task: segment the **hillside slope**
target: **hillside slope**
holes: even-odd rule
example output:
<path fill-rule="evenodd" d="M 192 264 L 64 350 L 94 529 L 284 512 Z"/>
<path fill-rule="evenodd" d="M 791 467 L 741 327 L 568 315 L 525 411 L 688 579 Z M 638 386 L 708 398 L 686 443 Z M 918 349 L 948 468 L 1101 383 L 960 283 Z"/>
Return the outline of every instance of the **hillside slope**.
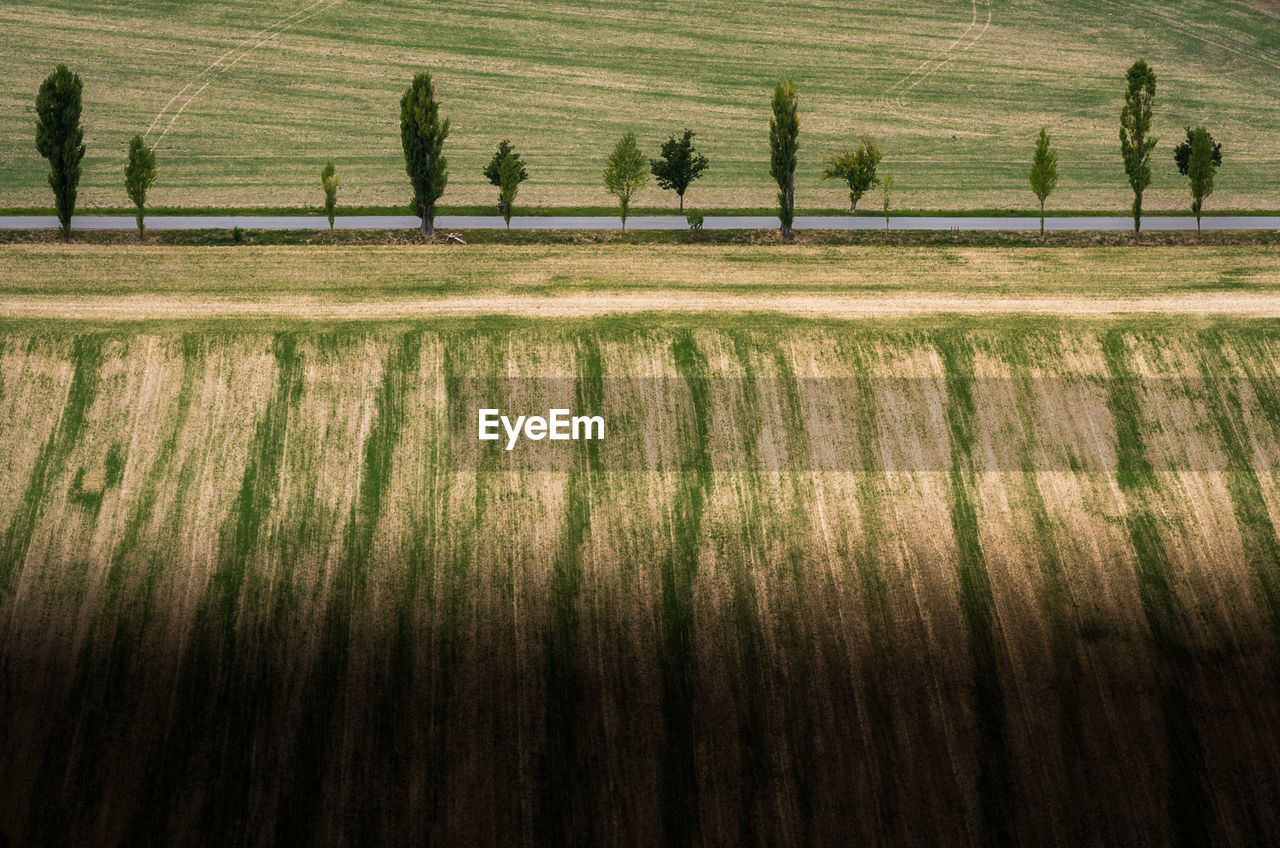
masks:
<path fill-rule="evenodd" d="M 798 205 L 840 209 L 848 200 L 837 184 L 818 182 L 822 159 L 867 131 L 880 137 L 902 209 L 1032 208 L 1026 176 L 1038 128 L 1047 124 L 1062 156 L 1062 182 L 1053 207 L 1124 212 L 1130 203 L 1116 139 L 1126 67 L 1146 57 L 1159 73 L 1156 164 L 1148 209 L 1185 209 L 1189 202 L 1171 157 L 1185 124 L 1204 122 L 1224 145 L 1226 163 L 1208 209 L 1280 208 L 1280 11 L 1259 0 L 1167 0 L 1138 4 L 1101 0 L 961 0 L 834 4 L 820 0 L 763 4 L 729 0 L 700 3 L 641 2 L 539 3 L 486 0 L 467 4 L 342 0 L 174 3 L 163 0 L 40 0 L 0 3 L 0 63 L 7 69 L 0 114 L 0 207 L 49 205 L 43 165 L 32 142 L 33 100 L 41 79 L 60 61 L 85 76 L 88 152 L 82 203 L 125 206 L 121 177 L 129 136 L 142 131 L 159 149 L 160 172 L 151 203 L 182 206 L 320 205 L 319 169 L 330 158 L 339 167 L 342 203 L 400 205 L 409 197 L 399 145 L 398 99 L 416 70 L 431 70 L 453 130 L 448 146 L 452 176 L 445 204 L 490 204 L 497 196 L 480 174 L 498 140 L 507 136 L 523 151 L 533 175 L 519 196 L 524 205 L 608 204 L 599 180 L 604 158 L 622 132 L 634 129 L 653 156 L 666 134 L 692 127 L 713 164 L 687 196 L 698 207 L 765 207 L 773 204 L 767 149 L 769 95 L 779 77 L 795 78 L 803 106 Z M 675 205 L 673 196 L 650 187 L 637 199 L 640 205 Z"/>

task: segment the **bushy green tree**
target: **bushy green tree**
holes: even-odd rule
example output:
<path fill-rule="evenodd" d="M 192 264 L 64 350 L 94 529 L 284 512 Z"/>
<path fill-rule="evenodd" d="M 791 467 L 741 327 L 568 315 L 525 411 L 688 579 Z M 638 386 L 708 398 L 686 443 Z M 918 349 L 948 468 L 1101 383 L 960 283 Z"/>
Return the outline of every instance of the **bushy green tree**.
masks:
<path fill-rule="evenodd" d="M 513 205 L 523 178 L 521 165 L 514 155 L 509 153 L 502 160 L 499 167 L 499 179 L 500 201 L 502 205 L 504 221 L 509 231 L 513 209 Z"/>
<path fill-rule="evenodd" d="M 435 90 L 429 72 L 415 73 L 411 86 L 405 91 L 401 101 L 401 124 L 402 144 L 406 166 L 413 192 L 411 207 L 421 220 L 421 231 L 424 237 L 434 235 L 435 204 L 444 192 L 448 179 L 447 161 L 443 153 L 443 144 L 449 133 L 450 123 L 448 119 L 441 120 Z"/>
<path fill-rule="evenodd" d="M 793 234 L 795 195 L 795 173 L 798 161 L 798 136 L 799 130 L 798 99 L 792 80 L 777 83 L 772 101 L 772 117 L 770 123 L 770 172 L 778 186 L 778 200 L 780 231 L 784 238 L 791 238 Z"/>
<path fill-rule="evenodd" d="M 36 97 L 36 146 L 41 156 L 48 160 L 50 167 L 48 181 L 53 192 L 61 236 L 65 239 L 70 237 L 71 221 L 76 203 L 78 184 L 82 172 L 81 165 L 85 152 L 83 141 L 84 130 L 80 123 L 83 87 L 80 77 L 61 63 L 43 82 Z"/>
<path fill-rule="evenodd" d="M 826 167 L 821 176 L 823 180 L 838 178 L 847 183 L 850 199 L 850 212 L 855 211 L 857 204 L 866 193 L 879 183 L 876 173 L 876 169 L 882 158 L 882 152 L 872 136 L 863 136 L 859 147 L 855 150 L 844 150 L 839 155 L 828 157 Z"/>
<path fill-rule="evenodd" d="M 608 192 L 618 199 L 623 231 L 624 233 L 630 203 L 636 192 L 646 184 L 648 171 L 646 158 L 640 150 L 635 134 L 628 131 L 618 142 L 608 160 L 603 175 L 604 184 Z"/>
<path fill-rule="evenodd" d="M 329 160 L 321 170 L 321 183 L 325 196 L 325 210 L 330 230 L 334 228 L 337 191 L 339 184 L 339 179 L 336 173 L 336 168 L 333 162 Z"/>
<path fill-rule="evenodd" d="M 693 144 L 694 132 L 686 128 L 679 140 L 673 134 L 662 146 L 659 159 L 650 159 L 651 170 L 659 187 L 665 190 L 674 190 L 679 197 L 680 211 L 684 211 L 683 201 L 686 190 L 693 181 L 699 178 L 709 164 L 709 160 L 698 152 Z"/>
<path fill-rule="evenodd" d="M 1045 202 L 1056 188 L 1059 178 L 1057 153 L 1052 148 L 1046 128 L 1042 127 L 1038 137 L 1032 165 L 1029 174 L 1029 182 L 1040 204 L 1040 233 L 1043 239 L 1045 228 Z"/>
<path fill-rule="evenodd" d="M 503 139 L 499 143 L 496 151 L 482 173 L 494 187 L 501 188 L 501 178 L 500 169 L 505 158 L 511 157 L 516 165 L 520 183 L 529 178 L 526 165 L 509 140 Z"/>
<path fill-rule="evenodd" d="M 157 163 L 154 150 L 145 144 L 143 136 L 139 134 L 132 138 L 129 145 L 128 160 L 125 171 L 125 184 L 128 195 L 136 207 L 136 223 L 140 237 L 145 234 L 145 223 L 144 218 L 147 193 L 157 176 Z"/>
<path fill-rule="evenodd" d="M 1156 139 L 1150 135 L 1152 122 L 1152 109 L 1156 88 L 1156 75 L 1145 60 L 1140 59 L 1131 66 L 1127 73 L 1127 85 L 1125 101 L 1120 120 L 1120 137 L 1123 162 L 1134 196 L 1132 209 L 1135 234 L 1140 232 L 1143 194 L 1151 180 L 1150 156 L 1156 144 Z"/>
<path fill-rule="evenodd" d="M 1201 227 L 1201 214 L 1204 200 L 1213 192 L 1217 165 L 1221 162 L 1220 145 L 1216 149 L 1211 134 L 1203 127 L 1197 127 L 1193 132 L 1186 172 L 1189 179 L 1192 202 L 1192 210 L 1197 222 L 1197 232 Z"/>
<path fill-rule="evenodd" d="M 1175 161 L 1181 175 L 1188 176 L 1189 164 L 1194 136 L 1194 130 L 1188 125 L 1185 129 L 1185 140 L 1176 146 L 1174 152 Z M 1208 136 L 1212 147 L 1212 163 L 1215 168 L 1221 168 L 1222 162 L 1221 143 L 1215 143 L 1210 132 Z"/>

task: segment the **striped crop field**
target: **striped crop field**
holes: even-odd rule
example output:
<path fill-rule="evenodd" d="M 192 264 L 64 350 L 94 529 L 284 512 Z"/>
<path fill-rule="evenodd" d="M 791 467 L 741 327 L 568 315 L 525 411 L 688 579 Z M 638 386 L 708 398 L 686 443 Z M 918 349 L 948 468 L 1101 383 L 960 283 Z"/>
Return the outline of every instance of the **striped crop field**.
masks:
<path fill-rule="evenodd" d="M 1061 156 L 1062 180 L 1050 208 L 1125 212 L 1131 199 L 1120 161 L 1118 129 L 1126 68 L 1144 56 L 1158 72 L 1153 182 L 1145 200 L 1148 210 L 1187 210 L 1190 198 L 1171 156 L 1185 125 L 1204 123 L 1223 145 L 1225 161 L 1206 209 L 1273 210 L 1280 206 L 1280 9 L 1265 0 L 1060 0 L 897 0 L 880 3 L 613 0 L 575 3 L 484 0 L 461 4 L 390 0 L 227 0 L 215 3 L 149 0 L 0 0 L 0 151 L 0 208 L 50 206 L 45 166 L 33 143 L 34 93 L 56 63 L 65 62 L 84 77 L 87 152 L 80 201 L 90 207 L 124 207 L 123 170 L 129 137 L 140 132 L 157 148 L 160 170 L 150 203 L 174 208 L 320 205 L 319 169 L 330 158 L 338 165 L 341 204 L 400 206 L 410 199 L 400 146 L 398 100 L 416 71 L 431 71 L 453 130 L 446 147 L 451 173 L 445 206 L 492 205 L 497 194 L 480 173 L 500 138 L 511 138 L 529 164 L 531 178 L 519 195 L 524 206 L 609 206 L 600 178 L 606 153 L 624 132 L 635 129 L 650 156 L 669 134 L 691 127 L 712 166 L 688 193 L 696 208 L 770 207 L 774 201 L 767 147 L 770 92 L 780 77 L 795 79 L 802 113 L 797 199 L 800 208 L 840 209 L 848 197 L 836 182 L 819 182 L 822 159 L 870 132 L 880 139 L 902 209 L 1031 209 L 1027 174 L 1037 131 L 1047 125 Z M 641 207 L 675 207 L 675 197 L 650 186 L 635 199 Z"/>
<path fill-rule="evenodd" d="M 1280 323 L 1261 319 L 1124 317 L 841 321 L 725 313 L 718 320 L 519 317 L 285 324 L 264 321 L 6 321 L 0 329 L 0 820 L 18 845 L 245 844 L 916 845 L 1267 844 L 1280 830 L 1280 539 Z M 604 417 L 603 440 L 506 446 L 475 439 L 477 408 L 525 413 L 564 406 Z"/>

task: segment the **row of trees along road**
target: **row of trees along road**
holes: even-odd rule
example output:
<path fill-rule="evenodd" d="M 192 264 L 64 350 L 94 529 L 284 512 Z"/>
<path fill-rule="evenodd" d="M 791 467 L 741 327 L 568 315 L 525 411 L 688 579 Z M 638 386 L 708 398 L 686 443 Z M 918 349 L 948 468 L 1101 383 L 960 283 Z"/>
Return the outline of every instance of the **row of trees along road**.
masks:
<path fill-rule="evenodd" d="M 1140 234 L 1144 194 L 1152 179 L 1151 160 L 1158 140 L 1152 134 L 1157 75 L 1145 60 L 1140 59 L 1127 70 L 1125 101 L 1121 111 L 1119 134 L 1123 166 L 1134 196 L 1131 209 L 1135 234 Z M 1200 231 L 1204 200 L 1213 192 L 1216 172 L 1222 163 L 1221 146 L 1203 126 L 1185 127 L 1186 139 L 1175 148 L 1174 159 L 1180 173 L 1188 178 L 1192 201 L 1191 208 Z M 1057 154 L 1052 149 L 1046 128 L 1041 128 L 1028 180 L 1041 205 L 1041 235 L 1044 231 L 1044 203 L 1059 181 Z"/>
<path fill-rule="evenodd" d="M 81 121 L 83 85 L 79 76 L 60 64 L 43 82 L 36 97 L 36 148 L 49 163 L 49 179 L 62 238 L 69 238 L 85 148 Z M 449 173 L 444 148 L 451 124 L 442 114 L 430 73 L 417 73 L 401 98 L 401 137 L 406 169 L 412 191 L 411 208 L 420 220 L 423 237 L 433 236 L 436 204 L 447 188 Z M 624 230 L 632 200 L 652 173 L 661 189 L 676 191 L 683 213 L 685 191 L 709 168 L 709 160 L 696 149 L 692 130 L 664 141 L 658 158 L 646 159 L 633 132 L 625 134 L 614 147 L 603 172 L 604 188 L 617 200 Z M 1134 196 L 1132 211 L 1135 234 L 1140 233 L 1144 193 L 1152 181 L 1151 159 L 1158 140 L 1152 134 L 1156 74 L 1144 59 L 1129 67 L 1119 133 L 1123 166 Z M 769 130 L 770 172 L 778 187 L 777 201 L 780 230 L 785 239 L 793 235 L 800 124 L 799 100 L 793 81 L 783 81 L 774 89 Z M 848 185 L 851 212 L 873 187 L 881 186 L 887 223 L 892 176 L 876 174 L 883 155 L 874 138 L 864 135 L 859 146 L 828 157 L 821 179 L 839 179 Z M 1205 199 L 1213 193 L 1215 175 L 1222 162 L 1221 146 L 1203 126 L 1186 128 L 1186 138 L 1173 152 L 1179 172 L 1188 179 L 1198 231 Z M 485 177 L 499 190 L 499 207 L 508 228 L 520 185 L 529 178 L 528 167 L 505 138 L 484 170 Z M 130 140 L 125 176 L 126 192 L 135 206 L 139 234 L 144 233 L 146 196 L 157 175 L 157 157 L 140 134 Z M 1041 235 L 1044 231 L 1045 205 L 1059 183 L 1058 159 L 1046 127 L 1040 130 L 1028 179 L 1040 206 Z M 333 228 L 339 181 L 333 162 L 326 163 L 320 175 L 329 226 Z"/>

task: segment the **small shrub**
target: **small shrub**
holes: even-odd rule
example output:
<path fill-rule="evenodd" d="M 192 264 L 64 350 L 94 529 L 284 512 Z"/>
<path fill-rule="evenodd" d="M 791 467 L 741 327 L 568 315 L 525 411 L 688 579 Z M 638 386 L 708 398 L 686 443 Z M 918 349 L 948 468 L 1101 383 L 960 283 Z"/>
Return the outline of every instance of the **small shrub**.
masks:
<path fill-rule="evenodd" d="M 686 214 L 686 219 L 690 230 L 696 232 L 702 229 L 704 221 L 704 215 L 701 211 L 691 210 Z"/>
<path fill-rule="evenodd" d="M 236 226 L 231 230 L 231 236 L 233 243 L 240 244 L 244 242 L 245 232 L 242 227 Z"/>

